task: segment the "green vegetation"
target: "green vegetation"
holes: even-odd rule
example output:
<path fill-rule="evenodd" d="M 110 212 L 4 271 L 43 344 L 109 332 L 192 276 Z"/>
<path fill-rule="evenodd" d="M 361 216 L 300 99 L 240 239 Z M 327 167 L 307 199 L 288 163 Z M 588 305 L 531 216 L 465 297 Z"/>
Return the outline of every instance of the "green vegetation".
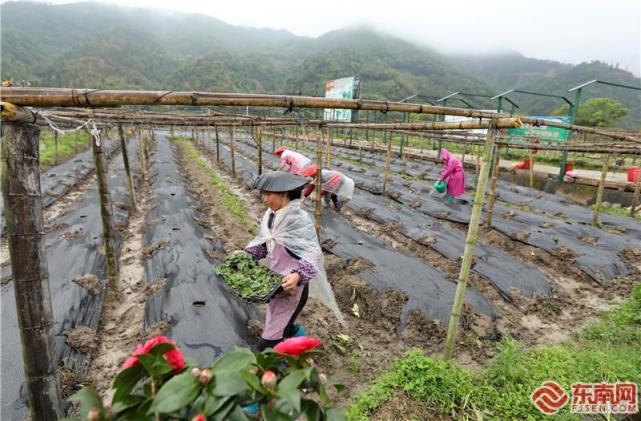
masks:
<path fill-rule="evenodd" d="M 67 133 L 58 136 L 58 163 L 62 163 L 69 157 L 79 152 L 86 150 L 90 145 L 89 141 L 90 135 L 82 130 L 81 132 Z M 56 164 L 56 153 L 54 133 L 50 131 L 42 131 L 40 135 L 40 165 L 44 167 L 49 167 Z"/>
<path fill-rule="evenodd" d="M 269 271 L 267 267 L 256 261 L 247 253 L 240 251 L 229 254 L 225 260 L 224 264 L 216 268 L 216 273 L 222 276 L 234 291 L 242 298 L 254 298 L 263 299 L 270 295 L 277 287 L 281 285 L 281 277 L 273 274 Z"/>
<path fill-rule="evenodd" d="M 601 212 L 611 214 L 617 216 L 622 216 L 629 217 L 629 210 L 620 208 L 608 207 L 601 206 L 600 209 Z M 641 214 L 638 212 L 634 214 L 634 218 L 641 220 Z"/>
<path fill-rule="evenodd" d="M 227 185 L 206 162 L 200 155 L 195 146 L 190 142 L 186 140 L 178 140 L 177 143 L 191 160 L 197 164 L 197 166 L 209 176 L 211 182 L 220 194 L 223 204 L 233 217 L 243 224 L 248 231 L 253 234 L 257 234 L 257 228 L 251 219 L 244 207 L 242 202 L 239 197 L 232 193 Z"/>
<path fill-rule="evenodd" d="M 129 89 L 203 90 L 224 92 L 295 93 L 323 96 L 325 80 L 353 75 L 362 77 L 362 98 L 398 100 L 416 94 L 431 96 L 419 100 L 425 101 L 457 91 L 491 95 L 515 87 L 531 91 L 566 94 L 568 88 L 588 80 L 597 79 L 638 86 L 639 80 L 630 73 L 601 62 L 583 63 L 575 66 L 547 60 L 530 59 L 517 54 L 465 57 L 448 56 L 365 27 L 335 30 L 316 38 L 299 37 L 284 31 L 233 26 L 204 15 L 171 14 L 92 3 L 53 5 L 31 2 L 6 2 L 1 5 L 2 78 L 12 78 L 18 87 L 23 79 L 33 86 L 86 87 Z M 631 111 L 617 123 L 628 129 L 641 126 L 641 109 L 638 93 L 606 85 L 592 85 L 582 93 L 586 100 L 594 96 L 615 98 Z M 510 96 L 520 105 L 519 114 L 548 115 L 563 103 L 558 99 L 514 94 Z M 399 113 L 361 113 L 361 120 L 400 120 Z M 495 109 L 495 101 L 480 97 L 467 97 L 467 101 L 477 108 Z M 307 116 L 320 116 L 323 110 L 305 110 Z M 454 98 L 447 105 L 465 106 Z M 431 120 L 430 116 L 413 116 L 412 119 Z M 250 112 L 263 112 L 252 108 Z"/>
<path fill-rule="evenodd" d="M 611 127 L 621 118 L 628 114 L 629 110 L 623 106 L 620 102 L 610 98 L 592 98 L 580 104 L 577 114 L 575 123 L 579 125 L 598 127 Z M 569 105 L 565 104 L 554 111 L 554 115 L 568 115 L 569 111 Z"/>
<path fill-rule="evenodd" d="M 187 141 L 191 141 L 191 137 L 190 136 L 180 135 L 174 135 L 172 136 L 168 136 L 168 139 L 171 141 L 178 141 L 182 140 Z"/>
<path fill-rule="evenodd" d="M 638 351 L 638 345 L 641 341 L 641 283 L 635 287 L 631 297 L 624 303 L 609 311 L 566 343 L 560 345 L 524 351 L 517 341 L 511 339 L 505 340 L 499 344 L 497 354 L 479 374 L 470 373 L 454 363 L 430 357 L 419 350 L 410 351 L 387 372 L 378 378 L 353 401 L 347 412 L 348 420 L 368 420 L 384 402 L 392 403 L 399 394 L 416 401 L 426 403 L 432 412 L 430 418 L 455 414 L 464 419 L 539 419 L 541 415 L 530 401 L 530 394 L 546 380 L 556 380 L 567 392 L 572 382 L 613 382 L 622 381 L 641 382 L 641 355 Z M 581 419 L 578 415 L 571 414 L 565 407 L 555 419 Z"/>

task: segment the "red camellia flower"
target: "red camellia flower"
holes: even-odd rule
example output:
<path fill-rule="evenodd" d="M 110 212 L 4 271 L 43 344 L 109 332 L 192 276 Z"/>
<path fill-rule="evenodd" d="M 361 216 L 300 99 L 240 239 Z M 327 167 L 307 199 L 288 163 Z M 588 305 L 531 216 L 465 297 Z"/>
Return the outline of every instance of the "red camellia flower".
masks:
<path fill-rule="evenodd" d="M 303 353 L 311 350 L 315 348 L 320 345 L 321 341 L 315 338 L 303 336 L 298 337 L 293 337 L 285 340 L 276 345 L 274 349 L 277 353 L 289 355 L 298 357 Z"/>
<path fill-rule="evenodd" d="M 191 420 L 194 421 L 207 421 L 206 417 L 202 414 L 198 414 Z"/>
<path fill-rule="evenodd" d="M 138 344 L 132 354 L 125 361 L 122 366 L 123 370 L 134 366 L 140 363 L 137 357 L 138 355 L 147 354 L 157 345 L 161 343 L 166 343 L 175 344 L 175 341 L 162 336 L 156 336 L 149 339 L 143 344 Z M 173 367 L 174 371 L 184 368 L 185 364 L 184 357 L 182 353 L 179 349 L 175 348 L 164 354 L 165 360 Z"/>

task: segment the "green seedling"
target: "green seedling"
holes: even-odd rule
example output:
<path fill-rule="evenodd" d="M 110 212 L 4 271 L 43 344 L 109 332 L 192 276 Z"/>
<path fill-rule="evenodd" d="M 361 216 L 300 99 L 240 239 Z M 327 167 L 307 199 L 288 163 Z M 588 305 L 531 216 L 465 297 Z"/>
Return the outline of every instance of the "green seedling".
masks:
<path fill-rule="evenodd" d="M 276 288 L 281 285 L 281 277 L 275 275 L 269 271 L 267 267 L 253 259 L 248 253 L 242 252 L 236 252 L 227 256 L 224 264 L 216 268 L 216 273 L 224 278 L 233 290 L 242 298 L 263 298 L 269 295 Z"/>

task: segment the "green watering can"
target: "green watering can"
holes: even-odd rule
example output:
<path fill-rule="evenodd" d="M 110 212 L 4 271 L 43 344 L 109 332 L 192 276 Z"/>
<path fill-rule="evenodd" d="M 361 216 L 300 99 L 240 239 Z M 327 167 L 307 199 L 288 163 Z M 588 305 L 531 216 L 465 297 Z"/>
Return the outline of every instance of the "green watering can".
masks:
<path fill-rule="evenodd" d="M 443 181 L 439 181 L 435 183 L 435 189 L 438 193 L 442 193 L 445 192 L 446 188 L 446 183 Z"/>

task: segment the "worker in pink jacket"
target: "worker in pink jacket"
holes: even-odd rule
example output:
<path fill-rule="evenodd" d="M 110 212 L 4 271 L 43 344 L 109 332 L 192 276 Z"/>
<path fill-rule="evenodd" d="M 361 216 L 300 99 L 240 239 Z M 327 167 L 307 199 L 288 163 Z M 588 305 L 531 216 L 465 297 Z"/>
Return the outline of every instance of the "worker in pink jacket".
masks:
<path fill-rule="evenodd" d="M 297 152 L 289 150 L 284 146 L 280 146 L 274 153 L 274 155 L 279 156 L 281 160 L 280 165 L 278 171 L 285 171 L 289 172 L 293 174 L 297 174 L 311 163 L 311 160 L 303 155 Z"/>
<path fill-rule="evenodd" d="M 447 179 L 447 201 L 450 203 L 454 202 L 454 198 L 463 194 L 465 190 L 464 172 L 462 163 L 459 159 L 455 157 L 446 149 L 442 148 L 440 151 L 440 157 L 444 163 L 444 167 L 440 174 L 438 181 L 441 182 Z"/>

